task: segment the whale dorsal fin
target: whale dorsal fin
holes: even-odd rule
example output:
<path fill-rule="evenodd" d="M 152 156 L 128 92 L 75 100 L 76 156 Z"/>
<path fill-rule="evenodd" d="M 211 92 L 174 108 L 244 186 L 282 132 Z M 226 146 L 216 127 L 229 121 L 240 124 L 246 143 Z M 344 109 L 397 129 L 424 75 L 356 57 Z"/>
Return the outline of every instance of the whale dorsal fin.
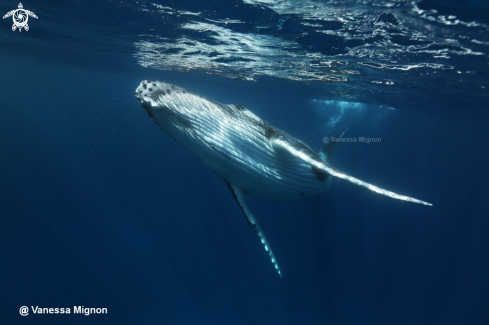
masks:
<path fill-rule="evenodd" d="M 262 122 L 262 120 L 257 116 L 246 108 L 246 107 L 241 104 L 228 104 L 227 106 L 233 110 L 235 110 L 241 112 L 239 113 L 244 115 L 257 121 L 258 122 Z"/>
<path fill-rule="evenodd" d="M 241 104 L 232 104 L 229 106 L 232 106 L 239 110 L 244 111 L 247 109 Z"/>
<path fill-rule="evenodd" d="M 282 273 L 270 246 L 262 230 L 259 226 L 253 214 L 247 204 L 245 200 L 244 194 L 242 190 L 228 183 L 227 184 L 240 207 L 244 214 L 246 218 L 248 223 L 252 228 L 254 230 L 260 241 L 264 247 L 280 277 L 282 277 Z"/>
<path fill-rule="evenodd" d="M 366 182 L 351 176 L 333 167 L 326 162 L 314 158 L 315 154 L 307 151 L 302 148 L 297 148 L 282 136 L 270 139 L 275 149 L 283 150 L 300 159 L 314 167 L 334 177 L 342 179 L 361 187 L 365 188 L 376 193 L 387 196 L 391 198 L 423 205 L 431 206 L 433 204 L 423 201 L 407 196 L 395 193 Z"/>
<path fill-rule="evenodd" d="M 321 150 L 320 150 L 318 154 L 321 159 L 326 162 L 330 159 L 332 153 L 335 148 L 338 142 L 337 138 L 338 139 L 342 138 L 347 129 L 347 127 L 346 127 L 341 131 L 335 135 L 335 137 L 329 139 L 327 143 L 325 143 Z"/>

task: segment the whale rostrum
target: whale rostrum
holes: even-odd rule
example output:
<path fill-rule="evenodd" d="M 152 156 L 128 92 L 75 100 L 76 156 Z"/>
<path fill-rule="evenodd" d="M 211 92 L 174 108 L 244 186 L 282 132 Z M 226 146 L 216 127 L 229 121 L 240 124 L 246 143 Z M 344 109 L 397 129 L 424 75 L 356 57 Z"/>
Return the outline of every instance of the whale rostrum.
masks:
<path fill-rule="evenodd" d="M 227 105 L 214 101 L 182 88 L 168 83 L 146 80 L 141 83 L 134 94 L 148 114 L 161 129 L 190 151 L 209 168 L 225 181 L 243 212 L 249 224 L 254 230 L 280 276 L 282 276 L 278 263 L 266 238 L 255 217 L 246 203 L 245 193 L 264 199 L 280 202 L 297 201 L 317 196 L 329 189 L 333 178 L 339 178 L 374 192 L 391 198 L 428 206 L 432 204 L 378 187 L 349 175 L 331 166 L 328 161 L 336 142 L 327 143 L 318 154 L 301 141 L 261 119 L 240 104 Z M 341 137 L 346 130 L 342 130 L 336 137 Z"/>

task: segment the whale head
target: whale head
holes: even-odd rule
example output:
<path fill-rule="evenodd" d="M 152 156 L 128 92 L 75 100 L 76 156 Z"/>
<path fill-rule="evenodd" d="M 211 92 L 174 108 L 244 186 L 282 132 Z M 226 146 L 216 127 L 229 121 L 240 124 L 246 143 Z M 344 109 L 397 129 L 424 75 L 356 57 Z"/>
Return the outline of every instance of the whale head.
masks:
<path fill-rule="evenodd" d="M 171 98 L 169 97 L 165 99 L 165 96 L 173 95 L 177 92 L 182 91 L 183 89 L 174 85 L 168 83 L 156 81 L 144 80 L 140 84 L 137 88 L 135 93 L 135 97 L 140 101 L 143 107 L 155 107 L 164 106 L 165 102 L 169 101 Z"/>
<path fill-rule="evenodd" d="M 150 117 L 154 119 L 157 124 L 168 133 L 172 133 L 176 127 L 178 130 L 188 132 L 192 129 L 194 124 L 207 124 L 209 120 L 209 116 L 214 116 L 220 109 L 219 104 L 204 97 L 182 88 L 166 82 L 145 80 L 140 83 L 135 92 L 135 96 L 139 101 Z"/>
<path fill-rule="evenodd" d="M 182 88 L 169 83 L 156 81 L 145 80 L 140 83 L 135 92 L 135 97 L 140 101 L 142 106 L 148 113 L 151 116 L 157 113 L 164 113 L 183 118 L 191 118 L 195 109 L 192 104 L 195 103 L 195 97 L 201 97 Z"/>
<path fill-rule="evenodd" d="M 135 92 L 135 97 L 140 101 L 143 108 L 152 116 L 158 113 L 172 116 L 172 117 L 186 120 L 190 123 L 204 117 L 217 117 L 225 105 L 216 102 L 185 89 L 169 83 L 156 81 L 145 80 L 140 83 Z"/>

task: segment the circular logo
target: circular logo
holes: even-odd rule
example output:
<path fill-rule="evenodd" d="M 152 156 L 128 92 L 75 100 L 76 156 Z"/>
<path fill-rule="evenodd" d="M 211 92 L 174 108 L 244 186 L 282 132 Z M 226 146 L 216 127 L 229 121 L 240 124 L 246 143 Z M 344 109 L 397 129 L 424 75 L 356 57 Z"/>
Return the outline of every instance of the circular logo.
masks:
<path fill-rule="evenodd" d="M 29 314 L 29 310 L 27 306 L 22 306 L 21 308 L 20 306 L 19 312 L 21 316 L 27 316 Z"/>
<path fill-rule="evenodd" d="M 330 143 L 329 142 L 329 138 L 328 137 L 324 137 L 323 139 L 323 143 L 326 144 Z"/>
<path fill-rule="evenodd" d="M 3 16 L 2 19 L 4 19 L 12 16 L 13 20 L 12 31 L 19 30 L 19 33 L 23 28 L 26 31 L 30 30 L 29 29 L 29 25 L 27 24 L 29 16 L 38 19 L 37 15 L 31 11 L 23 9 L 23 5 L 19 2 L 18 8 L 10 11 Z"/>
<path fill-rule="evenodd" d="M 22 9 L 17 9 L 13 16 L 14 24 L 18 27 L 22 27 L 26 25 L 28 20 L 28 16 L 26 11 Z"/>

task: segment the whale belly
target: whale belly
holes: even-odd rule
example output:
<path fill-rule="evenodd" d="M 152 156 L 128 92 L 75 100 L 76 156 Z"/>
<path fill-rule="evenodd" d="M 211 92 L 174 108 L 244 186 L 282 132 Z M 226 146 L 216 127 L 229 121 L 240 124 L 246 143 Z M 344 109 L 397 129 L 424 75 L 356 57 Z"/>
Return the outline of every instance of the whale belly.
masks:
<path fill-rule="evenodd" d="M 298 201 L 319 195 L 331 186 L 331 179 L 327 174 L 317 171 L 300 159 L 285 152 L 275 149 L 269 140 L 265 137 L 253 132 L 242 125 L 230 124 L 223 125 L 219 124 L 212 127 L 212 124 L 207 123 L 205 128 L 199 128 L 191 134 L 184 133 L 174 136 L 181 144 L 195 154 L 204 164 L 228 183 L 241 189 L 245 192 L 254 196 L 278 202 Z"/>

